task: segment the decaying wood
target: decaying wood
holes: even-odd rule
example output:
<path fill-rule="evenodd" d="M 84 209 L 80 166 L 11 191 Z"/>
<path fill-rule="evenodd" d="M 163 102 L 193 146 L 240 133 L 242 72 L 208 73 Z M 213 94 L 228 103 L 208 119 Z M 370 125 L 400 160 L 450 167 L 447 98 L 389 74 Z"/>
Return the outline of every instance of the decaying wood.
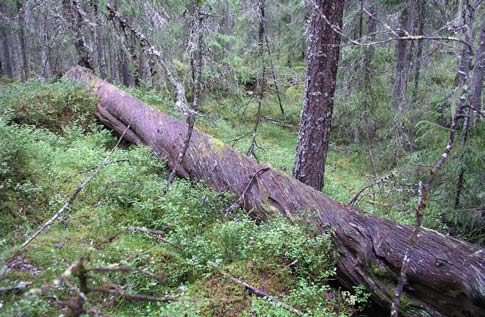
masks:
<path fill-rule="evenodd" d="M 280 213 L 290 218 L 305 216 L 321 232 L 331 227 L 340 256 L 337 260 L 337 279 L 345 287 L 362 284 L 371 292 L 373 301 L 389 310 L 405 253 L 409 250 L 409 266 L 407 272 L 407 283 L 404 289 L 407 304 L 400 307 L 400 316 L 428 315 L 433 316 L 476 316 L 485 315 L 485 250 L 476 246 L 425 228 L 420 229 L 418 244 L 410 248 L 411 227 L 377 217 L 338 202 L 288 176 L 270 168 L 266 172 L 256 176 L 252 185 L 243 196 L 242 208 L 260 213 Z M 185 123 L 150 107 L 134 97 L 107 83 L 80 68 L 74 68 L 66 75 L 69 79 L 83 81 L 100 98 L 96 113 L 99 120 L 120 135 L 130 123 L 130 127 L 124 138 L 138 145 L 146 144 L 172 168 L 183 144 L 183 137 L 187 127 Z M 250 180 L 258 171 L 267 167 L 233 149 L 219 141 L 195 129 L 183 163 L 177 172 L 180 177 L 202 181 L 217 191 L 229 191 L 241 196 Z"/>

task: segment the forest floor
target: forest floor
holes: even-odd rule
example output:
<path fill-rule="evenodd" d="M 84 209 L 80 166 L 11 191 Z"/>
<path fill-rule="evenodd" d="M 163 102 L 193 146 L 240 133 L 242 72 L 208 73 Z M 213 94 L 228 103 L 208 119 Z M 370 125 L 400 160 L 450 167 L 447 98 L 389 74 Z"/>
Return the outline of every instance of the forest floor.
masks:
<path fill-rule="evenodd" d="M 32 82 L 25 84 L 12 83 L 0 86 L 0 246 L 0 316 L 56 316 L 77 313 L 80 309 L 94 316 L 292 316 L 296 311 L 311 316 L 351 316 L 366 306 L 368 295 L 362 287 L 346 290 L 332 287 L 336 255 L 330 234 L 317 235 L 306 227 L 279 217 L 263 222 L 240 211 L 226 216 L 222 211 L 237 198 L 225 193 L 217 193 L 198 183 L 177 179 L 167 193 L 162 193 L 169 171 L 147 148 L 122 143 L 106 165 L 78 196 L 71 207 L 49 228 L 22 250 L 18 247 L 58 210 L 109 154 L 118 139 L 94 120 L 95 99 L 80 88 L 63 81 L 49 84 Z M 282 120 L 275 100 L 268 98 L 263 105 L 263 118 L 257 132 L 256 159 L 291 175 L 296 142 L 300 105 L 297 98 L 285 100 L 286 119 Z M 197 121 L 197 128 L 220 139 L 245 153 L 249 148 L 256 117 L 257 100 L 245 96 L 238 98 L 204 99 Z M 365 146 L 332 144 L 328 158 L 324 192 L 339 201 L 346 203 L 362 188 L 373 180 Z M 411 198 L 399 208 L 391 208 L 385 196 L 367 195 L 360 203 L 364 209 L 406 223 L 413 222 L 412 212 L 402 212 L 416 203 Z M 170 101 L 152 92 L 130 89 L 130 93 L 173 115 Z M 273 300 L 256 296 L 236 282 L 229 275 L 273 296 Z"/>

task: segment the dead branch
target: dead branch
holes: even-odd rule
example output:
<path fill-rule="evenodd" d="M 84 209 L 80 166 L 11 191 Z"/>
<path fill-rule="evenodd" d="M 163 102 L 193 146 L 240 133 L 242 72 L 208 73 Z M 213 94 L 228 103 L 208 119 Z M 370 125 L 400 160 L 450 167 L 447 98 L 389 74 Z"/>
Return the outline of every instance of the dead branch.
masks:
<path fill-rule="evenodd" d="M 159 282 L 163 282 L 167 279 L 166 278 L 153 273 L 142 268 L 135 268 L 123 266 L 112 266 L 114 267 L 108 266 L 110 267 L 100 267 L 86 268 L 85 271 L 88 272 L 138 272 L 145 275 L 150 277 L 158 281 Z"/>
<path fill-rule="evenodd" d="M 256 178 L 259 175 L 269 170 L 269 167 L 263 167 L 254 173 L 246 187 L 240 196 L 234 203 L 224 210 L 224 213 L 226 216 L 233 212 L 236 209 L 240 207 L 242 202 L 244 201 L 244 197 L 250 189 L 253 182 Z"/>
<path fill-rule="evenodd" d="M 151 229 L 144 227 L 128 226 L 124 226 L 123 229 L 129 231 L 134 231 L 143 232 L 148 234 L 157 235 L 163 235 L 165 234 L 163 231 Z"/>
<path fill-rule="evenodd" d="M 23 282 L 19 282 L 16 286 L 10 287 L 4 287 L 0 288 L 0 295 L 7 294 L 12 292 L 17 293 L 21 291 L 22 289 L 26 288 L 32 284 L 32 282 L 27 282 L 21 281 Z"/>
<path fill-rule="evenodd" d="M 121 296 L 122 297 L 134 301 L 139 301 L 162 302 L 191 302 L 195 303 L 204 302 L 222 302 L 229 303 L 241 301 L 241 299 L 237 298 L 184 298 L 169 296 L 158 297 L 149 295 L 139 294 L 132 294 L 125 291 L 118 285 L 112 283 L 108 283 L 107 287 L 95 287 L 89 288 L 89 292 L 98 292 Z"/>
<path fill-rule="evenodd" d="M 212 263 L 212 266 L 221 274 L 232 281 L 242 286 L 249 291 L 257 296 L 266 298 L 268 300 L 276 303 L 282 307 L 300 316 L 305 316 L 305 314 L 293 307 L 289 305 L 261 290 L 239 279 L 220 269 L 216 264 Z"/>
<path fill-rule="evenodd" d="M 294 261 L 286 265 L 277 272 L 275 273 L 268 279 L 262 283 L 262 286 L 264 286 L 271 282 L 275 277 L 279 275 L 283 272 L 290 268 L 292 268 L 296 266 L 298 262 L 298 260 L 294 260 Z"/>
<path fill-rule="evenodd" d="M 352 205 L 357 201 L 359 197 L 364 191 L 385 181 L 397 175 L 395 171 L 392 172 L 376 180 L 370 184 L 364 187 L 356 194 L 353 197 L 349 202 L 349 203 L 347 204 Z"/>
<path fill-rule="evenodd" d="M 75 200 L 79 194 L 99 173 L 109 162 L 110 159 L 116 151 L 121 141 L 130 127 L 129 123 L 125 130 L 119 138 L 117 142 L 108 155 L 98 166 L 94 172 L 77 188 L 63 206 L 46 222 L 30 237 L 20 246 L 20 250 L 22 250 L 52 224 L 64 211 L 70 207 Z"/>
<path fill-rule="evenodd" d="M 168 240 L 160 236 L 164 234 L 164 232 L 163 231 L 155 230 L 143 227 L 138 227 L 126 226 L 128 227 L 123 227 L 124 230 L 129 231 L 134 231 L 143 232 L 149 235 L 153 236 L 157 239 L 174 247 L 180 250 L 184 249 L 180 246 L 171 242 Z"/>

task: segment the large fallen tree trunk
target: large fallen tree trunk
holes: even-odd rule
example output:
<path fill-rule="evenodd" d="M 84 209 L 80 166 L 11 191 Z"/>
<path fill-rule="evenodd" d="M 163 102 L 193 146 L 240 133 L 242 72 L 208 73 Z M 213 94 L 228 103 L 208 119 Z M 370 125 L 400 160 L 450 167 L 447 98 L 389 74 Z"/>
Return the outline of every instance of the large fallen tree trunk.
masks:
<path fill-rule="evenodd" d="M 373 300 L 383 307 L 389 308 L 393 298 L 403 256 L 410 246 L 409 238 L 413 228 L 374 216 L 335 201 L 315 190 L 234 150 L 220 141 L 198 131 L 194 131 L 184 162 L 177 172 L 179 176 L 195 180 L 201 180 L 217 191 L 230 191 L 237 195 L 243 194 L 242 207 L 248 210 L 253 209 L 262 213 L 281 213 L 290 218 L 303 216 L 322 231 L 330 227 L 333 231 L 340 256 L 337 261 L 337 277 L 340 283 L 347 287 L 362 284 L 373 294 Z M 404 316 L 485 316 L 485 250 L 476 246 L 436 232 L 424 227 L 420 233 L 418 245 L 411 248 L 407 283 L 400 312 Z M 148 145 L 172 168 L 183 145 L 183 138 L 187 128 L 185 123 L 150 107 L 126 93 L 80 68 L 69 70 L 68 79 L 82 81 L 100 97 L 96 113 L 99 120 L 121 135 L 130 126 L 125 138 L 134 143 Z"/>

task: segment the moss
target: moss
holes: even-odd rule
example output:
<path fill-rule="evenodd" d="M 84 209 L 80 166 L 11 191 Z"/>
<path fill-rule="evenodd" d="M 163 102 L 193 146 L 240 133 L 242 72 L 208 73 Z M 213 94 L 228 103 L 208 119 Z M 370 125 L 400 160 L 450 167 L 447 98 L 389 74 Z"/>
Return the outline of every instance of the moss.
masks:
<path fill-rule="evenodd" d="M 400 301 L 399 309 L 405 312 L 409 311 L 411 307 L 410 304 L 410 299 L 406 294 L 402 294 Z"/>

